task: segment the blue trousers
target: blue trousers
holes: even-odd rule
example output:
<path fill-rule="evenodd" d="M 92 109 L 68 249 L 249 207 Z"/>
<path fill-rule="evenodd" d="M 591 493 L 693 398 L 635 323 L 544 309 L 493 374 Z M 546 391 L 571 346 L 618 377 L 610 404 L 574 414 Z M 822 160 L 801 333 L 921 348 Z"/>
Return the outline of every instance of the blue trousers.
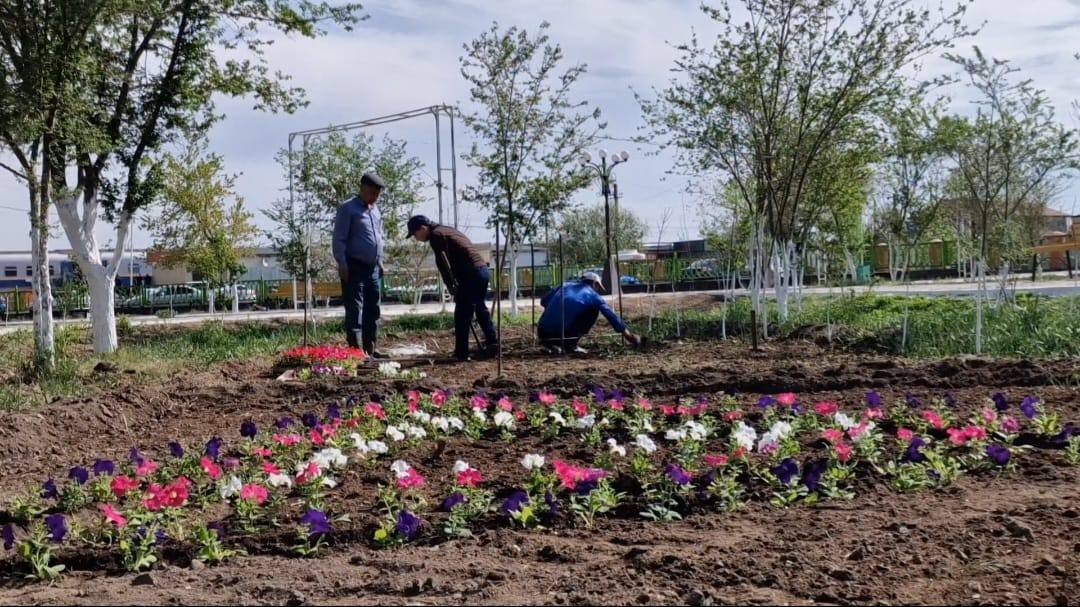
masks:
<path fill-rule="evenodd" d="M 499 342 L 492 321 L 491 315 L 486 305 L 486 298 L 490 277 L 488 268 L 476 268 L 474 272 L 469 275 L 455 277 L 458 283 L 455 298 L 455 355 L 462 356 L 467 355 L 469 351 L 470 327 L 474 316 L 479 324 L 488 347 L 495 347 Z"/>
<path fill-rule="evenodd" d="M 379 274 L 377 266 L 367 264 L 351 258 L 347 260 L 349 275 L 349 281 L 342 281 L 343 302 L 345 307 L 344 329 L 349 346 L 356 348 L 361 348 L 370 355 L 374 351 L 377 334 L 377 321 L 380 316 L 380 299 Z"/>

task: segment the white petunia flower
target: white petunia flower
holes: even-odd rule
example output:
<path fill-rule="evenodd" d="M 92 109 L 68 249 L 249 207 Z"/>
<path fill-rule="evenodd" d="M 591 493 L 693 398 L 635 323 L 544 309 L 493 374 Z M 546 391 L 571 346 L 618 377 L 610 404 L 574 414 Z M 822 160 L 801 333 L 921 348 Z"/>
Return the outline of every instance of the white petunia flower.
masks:
<path fill-rule="evenodd" d="M 457 417 L 449 417 L 447 419 L 450 427 L 456 430 L 460 431 L 464 429 L 465 425 L 461 419 Z"/>
<path fill-rule="evenodd" d="M 431 425 L 436 429 L 442 432 L 446 433 L 449 429 L 449 422 L 447 418 L 442 416 L 438 416 L 431 419 Z"/>
<path fill-rule="evenodd" d="M 650 454 L 656 451 L 657 447 L 654 441 L 646 434 L 638 434 L 635 438 L 635 445 L 639 448 Z"/>
<path fill-rule="evenodd" d="M 486 422 L 487 418 L 486 413 L 482 410 L 477 409 L 473 409 L 472 411 L 474 418 L 475 418 L 482 422 Z"/>
<path fill-rule="evenodd" d="M 758 452 L 765 452 L 770 448 L 774 448 L 779 446 L 779 437 L 771 431 L 764 433 L 758 443 Z"/>
<path fill-rule="evenodd" d="M 672 441 L 680 441 L 684 440 L 687 436 L 686 430 L 682 429 L 669 429 L 665 434 L 665 439 Z"/>
<path fill-rule="evenodd" d="M 326 487 L 331 489 L 337 486 L 337 481 L 334 479 L 327 476 L 323 476 L 321 480 L 321 484 Z"/>
<path fill-rule="evenodd" d="M 410 438 L 417 439 L 421 439 L 426 438 L 427 434 L 426 430 L 422 427 L 413 425 L 410 425 L 405 428 L 407 434 Z"/>
<path fill-rule="evenodd" d="M 494 422 L 496 426 L 511 429 L 515 426 L 515 420 L 513 414 L 507 411 L 499 411 L 494 416 Z"/>
<path fill-rule="evenodd" d="M 389 425 L 386 429 L 386 436 L 395 442 L 399 442 L 405 440 L 405 434 L 395 426 Z"/>
<path fill-rule="evenodd" d="M 242 480 L 233 474 L 228 480 L 220 483 L 219 492 L 223 500 L 233 496 L 239 494 L 243 486 Z"/>
<path fill-rule="evenodd" d="M 423 411 L 418 410 L 411 414 L 415 419 L 421 423 L 426 424 L 431 422 L 433 418 L 430 414 Z"/>
<path fill-rule="evenodd" d="M 270 474 L 267 481 L 269 485 L 276 488 L 279 487 L 292 487 L 292 479 L 286 475 L 277 473 L 275 474 Z"/>
<path fill-rule="evenodd" d="M 693 420 L 688 420 L 685 425 L 687 435 L 693 440 L 700 441 L 704 440 L 707 436 L 708 432 L 706 427 L 702 424 Z"/>
<path fill-rule="evenodd" d="M 388 447 L 386 443 L 381 441 L 375 440 L 371 440 L 367 442 L 367 449 L 372 452 L 378 454 L 384 454 L 388 452 Z"/>
<path fill-rule="evenodd" d="M 386 377 L 395 377 L 400 374 L 401 366 L 399 362 L 389 361 L 388 362 L 380 363 L 378 369 L 380 374 Z"/>
<path fill-rule="evenodd" d="M 834 421 L 846 431 L 847 430 L 857 425 L 857 423 L 848 416 L 842 412 L 839 411 L 834 414 Z"/>
<path fill-rule="evenodd" d="M 776 421 L 770 429 L 770 433 L 779 440 L 787 437 L 792 432 L 792 426 L 788 422 L 780 420 L 782 421 Z"/>
<path fill-rule="evenodd" d="M 642 429 L 646 432 L 654 432 L 655 429 L 650 419 L 647 418 L 642 421 Z"/>
<path fill-rule="evenodd" d="M 555 423 L 561 426 L 566 426 L 567 422 L 565 418 L 557 411 L 550 411 L 549 416 Z"/>
<path fill-rule="evenodd" d="M 588 414 L 577 419 L 575 424 L 577 428 L 582 429 L 586 429 L 590 428 L 595 425 L 596 421 L 595 414 Z"/>
<path fill-rule="evenodd" d="M 472 467 L 466 462 L 461 460 L 457 460 L 454 465 L 452 469 L 453 473 L 456 475 L 466 471 Z"/>
<path fill-rule="evenodd" d="M 521 463 L 524 468 L 528 470 L 539 469 L 543 467 L 545 463 L 545 459 L 544 456 L 537 454 L 526 454 L 522 459 Z"/>
<path fill-rule="evenodd" d="M 626 456 L 626 450 L 624 446 L 619 445 L 615 438 L 608 438 L 607 441 L 609 448 L 610 453 L 624 457 Z"/>
<path fill-rule="evenodd" d="M 395 460 L 390 467 L 398 479 L 402 478 L 408 475 L 412 467 L 408 463 L 403 460 Z"/>
<path fill-rule="evenodd" d="M 313 455 L 312 460 L 316 462 L 321 469 L 342 468 L 347 464 L 347 457 L 338 448 L 327 448 L 321 450 Z"/>
<path fill-rule="evenodd" d="M 349 437 L 352 441 L 356 450 L 360 452 L 362 456 L 370 450 L 364 438 L 360 434 L 356 433 L 351 433 Z"/>
<path fill-rule="evenodd" d="M 757 439 L 757 435 L 756 430 L 743 422 L 739 421 L 732 435 L 733 440 L 741 447 L 748 450 L 752 449 Z"/>

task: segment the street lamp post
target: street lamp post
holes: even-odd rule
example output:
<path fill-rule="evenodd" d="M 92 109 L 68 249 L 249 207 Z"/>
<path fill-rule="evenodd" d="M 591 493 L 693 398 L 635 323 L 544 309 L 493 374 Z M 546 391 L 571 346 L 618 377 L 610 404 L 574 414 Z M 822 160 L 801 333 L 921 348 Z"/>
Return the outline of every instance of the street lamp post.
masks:
<path fill-rule="evenodd" d="M 611 248 L 612 238 L 610 203 L 611 190 L 610 186 L 614 167 L 625 162 L 629 159 L 629 153 L 625 150 L 617 153 L 601 149 L 597 153 L 600 162 L 594 162 L 591 153 L 585 152 L 581 157 L 579 161 L 582 166 L 595 171 L 601 181 L 602 193 L 604 197 L 605 213 L 605 248 L 607 259 L 606 286 L 609 292 L 618 289 L 620 308 L 620 314 L 622 314 L 621 303 L 621 280 L 617 260 L 613 257 Z"/>

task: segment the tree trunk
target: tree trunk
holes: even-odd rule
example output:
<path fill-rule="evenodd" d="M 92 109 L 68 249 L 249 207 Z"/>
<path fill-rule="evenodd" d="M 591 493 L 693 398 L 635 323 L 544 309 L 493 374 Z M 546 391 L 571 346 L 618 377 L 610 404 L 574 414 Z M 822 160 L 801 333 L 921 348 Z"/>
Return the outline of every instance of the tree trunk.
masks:
<path fill-rule="evenodd" d="M 88 272 L 84 267 L 83 272 L 90 289 L 90 303 L 93 345 L 96 353 L 106 353 L 116 351 L 118 344 L 114 303 L 115 298 L 112 277 L 105 267 L 99 266 L 96 270 Z"/>
<path fill-rule="evenodd" d="M 509 294 L 510 302 L 510 311 L 511 315 L 518 315 L 518 255 L 516 242 L 512 246 L 508 247 L 510 258 L 510 278 L 509 282 L 510 290 Z"/>
<path fill-rule="evenodd" d="M 49 267 L 47 209 L 38 192 L 32 192 L 30 197 L 31 201 L 30 220 L 31 220 L 32 292 L 33 303 L 32 307 L 36 365 L 40 370 L 49 371 L 55 366 L 55 350 L 53 308 L 53 300 Z"/>
<path fill-rule="evenodd" d="M 240 309 L 239 300 L 239 295 L 238 284 L 234 281 L 232 285 L 232 310 L 234 314 L 239 313 Z"/>

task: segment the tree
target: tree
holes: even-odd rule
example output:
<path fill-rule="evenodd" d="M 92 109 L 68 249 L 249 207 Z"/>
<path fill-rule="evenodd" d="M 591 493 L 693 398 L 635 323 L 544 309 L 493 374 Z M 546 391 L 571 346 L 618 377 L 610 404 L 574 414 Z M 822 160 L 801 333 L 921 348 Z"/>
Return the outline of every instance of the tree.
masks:
<path fill-rule="evenodd" d="M 513 251 L 543 224 L 569 206 L 571 194 L 588 184 L 589 178 L 576 162 L 604 126 L 599 123 L 600 109 L 588 110 L 588 103 L 571 101 L 570 90 L 587 69 L 582 63 L 557 73 L 564 54 L 561 47 L 551 42 L 546 32 L 550 24 L 543 22 L 535 36 L 514 26 L 502 32 L 497 23 L 464 47 L 465 55 L 460 58 L 461 73 L 470 88 L 470 98 L 477 108 L 473 113 L 462 112 L 464 122 L 472 131 L 476 142 L 464 159 L 479 172 L 477 185 L 466 190 L 466 199 L 477 202 L 491 213 L 489 223 L 504 232 L 506 250 Z M 517 312 L 517 254 L 511 254 L 511 313 Z M 500 266 L 507 255 L 500 254 Z"/>
<path fill-rule="evenodd" d="M 602 265 L 606 257 L 605 236 L 605 219 L 604 204 L 571 208 L 562 214 L 557 226 L 563 237 L 563 247 L 565 263 L 572 265 Z M 622 208 L 613 218 L 613 232 L 618 234 L 620 246 L 628 249 L 641 247 L 648 229 L 646 222 L 629 209 Z"/>
<path fill-rule="evenodd" d="M 255 247 L 258 231 L 252 222 L 253 215 L 244 206 L 242 198 L 234 192 L 235 176 L 224 174 L 222 157 L 212 154 L 206 155 L 205 144 L 192 143 L 181 156 L 165 156 L 162 166 L 162 182 L 157 216 L 144 220 L 144 227 L 149 230 L 161 265 L 168 268 L 183 267 L 201 276 L 207 282 L 212 310 L 215 293 L 220 286 L 232 283 L 235 277 L 246 270 L 242 260 Z"/>
<path fill-rule="evenodd" d="M 845 138 L 853 121 L 870 124 L 874 114 L 904 91 L 902 69 L 970 32 L 962 23 L 965 5 L 934 13 L 915 0 L 744 0 L 747 19 L 735 21 L 728 6 L 703 9 L 723 30 L 711 46 L 703 46 L 696 36 L 678 48 L 682 54 L 675 64 L 676 79 L 653 100 L 640 100 L 655 139 L 676 150 L 678 166 L 692 174 L 716 172 L 734 183 L 754 222 L 752 298 L 764 322 L 760 293 L 767 258 L 776 278 L 778 307 L 782 318 L 787 316 L 787 290 L 796 277 L 794 262 L 800 214 L 812 177 L 826 150 L 841 151 L 850 144 Z"/>
<path fill-rule="evenodd" d="M 292 163 L 294 174 L 294 202 L 286 198 L 277 200 L 264 214 L 276 224 L 276 228 L 267 234 L 281 258 L 283 268 L 302 281 L 336 275 L 336 263 L 333 258 L 331 238 L 335 216 L 340 204 L 357 193 L 363 172 L 376 171 L 387 185 L 377 202 L 383 217 L 388 260 L 392 264 L 410 258 L 404 232 L 406 220 L 423 201 L 422 161 L 408 152 L 405 142 L 386 137 L 379 143 L 370 135 L 357 133 L 351 139 L 341 132 L 334 132 L 326 136 L 310 140 L 293 152 Z M 287 174 L 290 166 L 288 149 L 278 152 L 278 163 Z M 305 247 L 309 237 L 311 244 L 308 275 L 304 271 Z"/>
<path fill-rule="evenodd" d="M 322 33 L 322 24 L 329 21 L 350 28 L 358 19 L 359 4 L 332 5 L 325 2 L 267 2 L 260 0 L 47 0 L 39 2 L 0 2 L 0 47 L 3 51 L 5 89 L 25 95 L 31 108 L 16 106 L 0 123 L 5 146 L 27 158 L 23 173 L 29 171 L 36 152 L 43 176 L 38 186 L 42 200 L 55 205 L 62 226 L 90 288 L 93 343 L 96 352 L 109 352 L 117 348 L 113 285 L 120 263 L 104 264 L 96 236 L 99 217 L 115 224 L 116 261 L 135 214 L 156 199 L 161 186 L 161 147 L 167 143 L 205 132 L 220 116 L 214 113 L 212 95 L 253 96 L 257 109 L 292 111 L 304 104 L 303 91 L 285 86 L 286 77 L 269 69 L 261 51 L 274 40 L 269 31 L 313 37 Z M 27 119 L 25 126 L 12 121 Z"/>
<path fill-rule="evenodd" d="M 1080 166 L 1078 132 L 1061 125 L 1055 117 L 1055 110 L 1043 90 L 1035 88 L 1030 79 L 1011 83 L 1011 76 L 1018 71 L 1006 61 L 986 57 L 978 47 L 974 47 L 974 58 L 950 54 L 945 57 L 962 68 L 970 86 L 979 94 L 976 115 L 972 118 L 958 118 L 959 133 L 954 152 L 956 167 L 954 182 L 970 220 L 971 232 L 977 244 L 980 264 L 1008 259 L 1011 247 L 1027 248 L 1033 242 L 1015 242 L 1016 223 L 1023 217 L 1032 215 L 1032 205 L 1039 213 L 1048 200 L 1045 195 L 1054 189 L 1054 182 Z"/>
<path fill-rule="evenodd" d="M 885 133 L 884 154 L 878 165 L 879 181 L 879 205 L 875 213 L 876 231 L 889 245 L 889 268 L 891 280 L 903 280 L 909 264 L 912 246 L 921 240 L 938 219 L 940 209 L 948 196 L 949 161 L 956 146 L 957 125 L 955 120 L 941 114 L 943 101 L 927 105 L 920 92 L 915 92 L 908 100 L 884 111 Z"/>

